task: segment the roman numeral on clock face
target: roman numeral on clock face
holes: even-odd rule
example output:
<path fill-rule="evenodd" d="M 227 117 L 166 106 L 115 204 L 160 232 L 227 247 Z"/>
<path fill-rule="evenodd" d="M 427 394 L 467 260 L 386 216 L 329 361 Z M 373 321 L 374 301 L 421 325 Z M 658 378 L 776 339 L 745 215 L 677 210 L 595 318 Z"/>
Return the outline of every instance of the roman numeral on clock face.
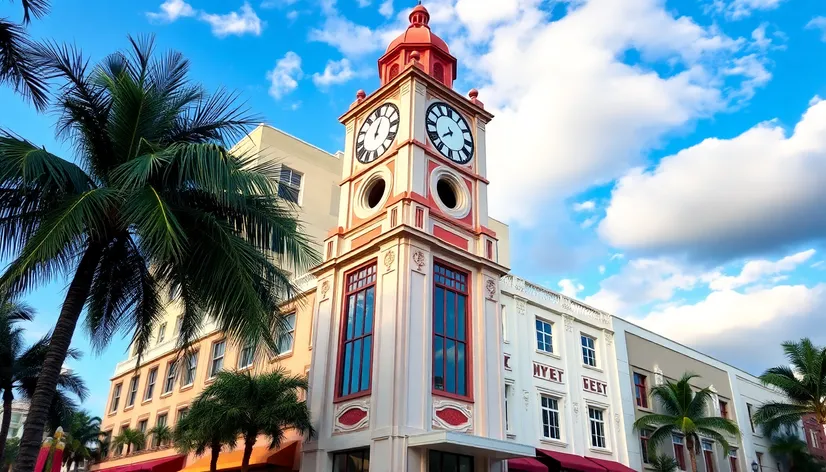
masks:
<path fill-rule="evenodd" d="M 466 164 L 473 158 L 474 150 L 474 142 L 471 128 L 462 114 L 445 102 L 434 102 L 426 109 L 425 120 L 426 131 L 432 145 L 445 157 L 459 164 Z"/>
<path fill-rule="evenodd" d="M 399 129 L 400 119 L 400 114 L 396 105 L 392 103 L 386 103 L 367 113 L 357 134 L 355 156 L 358 161 L 365 164 L 375 161 L 391 148 Z"/>

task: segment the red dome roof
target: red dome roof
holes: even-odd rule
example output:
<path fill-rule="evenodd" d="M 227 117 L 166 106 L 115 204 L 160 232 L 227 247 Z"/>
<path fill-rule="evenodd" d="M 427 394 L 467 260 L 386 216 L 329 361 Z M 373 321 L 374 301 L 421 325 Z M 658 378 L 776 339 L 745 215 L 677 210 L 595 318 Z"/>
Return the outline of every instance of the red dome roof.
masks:
<path fill-rule="evenodd" d="M 449 54 L 449 48 L 445 41 L 432 32 L 428 25 L 431 16 L 425 7 L 419 4 L 409 14 L 410 24 L 407 30 L 389 44 L 386 52 L 389 52 L 401 44 L 431 45 Z"/>

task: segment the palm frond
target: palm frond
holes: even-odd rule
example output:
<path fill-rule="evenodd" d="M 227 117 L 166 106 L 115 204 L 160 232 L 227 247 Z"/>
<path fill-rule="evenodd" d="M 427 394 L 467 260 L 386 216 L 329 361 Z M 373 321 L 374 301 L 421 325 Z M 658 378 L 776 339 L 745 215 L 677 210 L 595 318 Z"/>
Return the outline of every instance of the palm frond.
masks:
<path fill-rule="evenodd" d="M 0 19 L 0 82 L 6 82 L 11 84 L 15 90 L 29 100 L 40 111 L 45 110 L 48 104 L 48 83 L 43 77 L 42 69 L 36 60 L 34 51 L 36 47 L 32 41 L 28 38 L 23 28 L 15 24 Z M 24 22 L 29 22 L 29 11 L 36 12 L 36 10 L 25 9 Z M 36 4 L 42 0 L 27 0 L 23 3 Z"/>

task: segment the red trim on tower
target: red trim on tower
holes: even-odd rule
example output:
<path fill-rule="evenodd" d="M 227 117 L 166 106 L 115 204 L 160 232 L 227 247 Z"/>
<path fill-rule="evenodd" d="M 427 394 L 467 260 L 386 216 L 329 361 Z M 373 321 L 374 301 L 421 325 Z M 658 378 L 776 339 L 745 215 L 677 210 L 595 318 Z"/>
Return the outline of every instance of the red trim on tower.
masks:
<path fill-rule="evenodd" d="M 438 238 L 448 243 L 465 250 L 468 250 L 469 242 L 468 240 L 460 236 L 437 225 L 434 225 L 433 230 L 433 235 Z"/>
<path fill-rule="evenodd" d="M 380 226 L 370 230 L 363 234 L 353 239 L 351 243 L 351 250 L 354 250 L 367 244 L 381 234 L 381 228 Z"/>
<path fill-rule="evenodd" d="M 467 361 L 466 374 L 467 389 L 468 395 L 466 396 L 459 395 L 435 389 L 433 383 L 434 383 L 432 367 L 432 359 L 431 361 L 431 390 L 433 395 L 473 403 L 474 399 L 474 394 L 473 371 L 474 367 L 473 360 L 473 335 L 474 327 L 472 323 L 474 319 L 473 313 L 473 285 L 475 282 L 471 270 L 435 257 L 433 259 L 433 266 L 438 265 L 456 271 L 463 273 L 467 279 L 465 296 L 467 297 L 465 326 L 466 328 L 466 357 Z M 434 334 L 432 329 L 433 323 L 433 312 L 435 309 L 435 296 L 432 295 L 431 326 L 431 338 Z M 433 348 L 431 344 L 431 358 L 433 358 Z M 435 287 L 435 281 L 431 283 L 431 288 Z"/>

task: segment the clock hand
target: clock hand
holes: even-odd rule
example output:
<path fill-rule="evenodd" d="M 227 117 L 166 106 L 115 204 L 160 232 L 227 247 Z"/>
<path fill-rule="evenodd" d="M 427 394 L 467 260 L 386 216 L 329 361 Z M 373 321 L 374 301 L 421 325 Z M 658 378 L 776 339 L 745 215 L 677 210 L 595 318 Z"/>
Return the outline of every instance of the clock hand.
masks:
<path fill-rule="evenodd" d="M 375 134 L 374 135 L 374 139 L 377 139 L 380 133 L 381 127 L 380 121 L 378 125 L 376 128 Z"/>
<path fill-rule="evenodd" d="M 448 133 L 446 133 L 441 137 L 445 138 L 444 137 L 452 136 L 454 134 L 451 128 Z"/>

